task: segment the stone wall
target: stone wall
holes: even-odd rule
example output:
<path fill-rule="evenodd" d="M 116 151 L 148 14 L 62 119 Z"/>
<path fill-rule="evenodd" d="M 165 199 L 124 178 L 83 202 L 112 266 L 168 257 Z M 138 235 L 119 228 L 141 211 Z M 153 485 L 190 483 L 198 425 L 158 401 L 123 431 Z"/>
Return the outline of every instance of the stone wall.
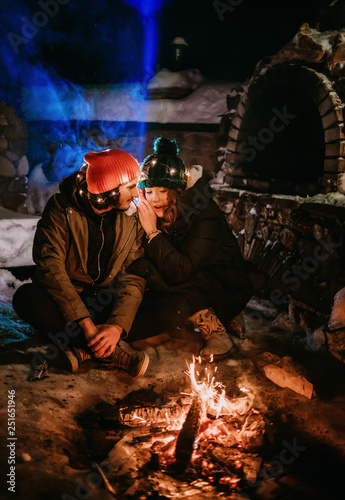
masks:
<path fill-rule="evenodd" d="M 213 184 L 215 199 L 225 215 L 231 228 L 237 237 L 242 252 L 245 258 L 253 267 L 253 276 L 258 294 L 262 292 L 276 306 L 289 305 L 295 312 L 298 321 L 307 316 L 310 324 L 314 327 L 319 326 L 329 314 L 335 293 L 345 286 L 345 274 L 344 267 L 345 257 L 344 232 L 345 207 L 336 204 L 340 195 L 330 194 L 308 199 L 289 196 L 251 193 Z"/>
<path fill-rule="evenodd" d="M 26 126 L 17 116 L 14 109 L 2 102 L 0 104 L 0 205 L 18 212 L 26 213 L 26 208 L 25 203 L 27 188 L 29 168 L 28 160 L 26 155 L 28 143 L 28 130 Z"/>

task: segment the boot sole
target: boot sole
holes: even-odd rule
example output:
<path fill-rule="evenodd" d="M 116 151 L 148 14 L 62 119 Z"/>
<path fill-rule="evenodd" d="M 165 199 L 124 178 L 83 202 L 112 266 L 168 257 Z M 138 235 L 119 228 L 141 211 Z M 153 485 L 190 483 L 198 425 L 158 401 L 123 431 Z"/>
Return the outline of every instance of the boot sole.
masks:
<path fill-rule="evenodd" d="M 202 350 L 200 353 L 201 358 L 206 361 L 209 362 L 211 358 L 215 361 L 216 361 L 228 358 L 232 355 L 235 354 L 239 353 L 239 349 L 235 343 L 233 343 L 233 346 L 227 352 L 215 355 L 216 354 L 202 354 Z"/>
<path fill-rule="evenodd" d="M 144 375 L 148 367 L 149 361 L 149 356 L 144 352 L 143 351 L 144 357 L 142 364 L 138 373 L 136 374 L 132 374 L 133 378 L 136 378 Z"/>
<path fill-rule="evenodd" d="M 79 367 L 79 362 L 77 358 L 73 352 L 69 349 L 68 348 L 66 349 L 61 351 L 64 362 L 66 369 L 72 373 L 74 373 L 78 371 Z"/>

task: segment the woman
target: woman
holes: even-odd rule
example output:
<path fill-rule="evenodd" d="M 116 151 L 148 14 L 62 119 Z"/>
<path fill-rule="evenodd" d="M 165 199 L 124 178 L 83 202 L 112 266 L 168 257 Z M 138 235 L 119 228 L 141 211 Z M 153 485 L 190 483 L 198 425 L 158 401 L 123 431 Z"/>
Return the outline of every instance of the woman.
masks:
<path fill-rule="evenodd" d="M 237 315 L 242 311 L 252 294 L 252 287 L 247 273 L 246 266 L 235 237 L 230 230 L 224 216 L 212 198 L 212 194 L 207 181 L 201 177 L 187 189 L 188 172 L 179 156 L 176 141 L 161 137 L 155 141 L 153 154 L 147 157 L 142 164 L 139 185 L 141 192 L 138 208 L 140 221 L 146 234 L 144 246 L 146 257 L 132 264 L 131 272 L 136 273 L 146 278 L 149 290 L 145 296 L 133 326 L 134 331 L 143 327 L 150 317 L 151 334 L 173 328 L 181 327 L 187 318 L 199 329 L 206 343 L 200 354 L 205 357 L 223 358 L 230 354 L 233 344 L 224 327 Z"/>

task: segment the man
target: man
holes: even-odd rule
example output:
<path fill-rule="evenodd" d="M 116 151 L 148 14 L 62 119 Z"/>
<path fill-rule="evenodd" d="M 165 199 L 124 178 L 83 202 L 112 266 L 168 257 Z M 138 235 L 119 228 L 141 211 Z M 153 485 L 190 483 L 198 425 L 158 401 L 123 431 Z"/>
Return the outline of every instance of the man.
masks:
<path fill-rule="evenodd" d="M 83 360 L 92 358 L 126 370 L 132 376 L 143 375 L 148 367 L 148 355 L 134 350 L 119 338 L 128 334 L 141 301 L 145 286 L 145 279 L 126 273 L 126 269 L 134 260 L 143 255 L 141 244 L 142 232 L 135 212 L 132 216 L 127 210 L 136 206 L 131 201 L 139 195 L 136 186 L 140 172 L 138 162 L 129 154 L 123 151 L 110 149 L 104 151 L 87 153 L 84 159 L 86 164 L 81 170 L 62 180 L 60 184 L 60 193 L 56 194 L 49 200 L 37 227 L 33 248 L 33 257 L 37 266 L 33 283 L 20 286 L 13 299 L 13 307 L 19 316 L 64 348 L 62 352 L 70 370 L 75 372 Z"/>

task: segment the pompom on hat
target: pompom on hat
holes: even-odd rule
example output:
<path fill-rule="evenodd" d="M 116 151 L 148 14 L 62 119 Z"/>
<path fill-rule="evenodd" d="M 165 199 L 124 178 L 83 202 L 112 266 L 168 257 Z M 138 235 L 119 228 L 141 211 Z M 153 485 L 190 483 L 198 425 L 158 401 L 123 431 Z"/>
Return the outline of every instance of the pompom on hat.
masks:
<path fill-rule="evenodd" d="M 175 140 L 162 137 L 154 140 L 154 153 L 146 158 L 141 165 L 141 172 L 138 185 L 141 189 L 153 187 L 163 187 L 175 189 L 185 189 L 187 185 L 187 178 L 183 161 L 178 156 L 179 150 Z"/>
<path fill-rule="evenodd" d="M 87 164 L 86 176 L 87 190 L 93 194 L 101 194 L 116 188 L 120 185 L 137 178 L 140 174 L 140 168 L 136 159 L 128 153 L 120 150 L 112 149 L 96 152 L 90 152 L 85 155 L 84 160 Z"/>

